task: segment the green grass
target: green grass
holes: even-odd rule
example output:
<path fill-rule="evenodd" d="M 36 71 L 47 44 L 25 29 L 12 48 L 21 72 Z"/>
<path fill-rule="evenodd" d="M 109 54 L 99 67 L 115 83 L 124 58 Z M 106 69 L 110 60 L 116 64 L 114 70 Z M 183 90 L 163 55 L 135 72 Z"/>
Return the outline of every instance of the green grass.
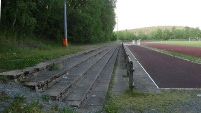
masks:
<path fill-rule="evenodd" d="M 156 51 L 161 52 L 165 54 L 169 55 L 183 59 L 194 62 L 195 63 L 201 64 L 201 58 L 196 57 L 184 54 L 175 52 L 167 51 L 154 48 L 148 47 L 145 48 L 151 49 Z"/>
<path fill-rule="evenodd" d="M 196 57 L 180 53 L 168 51 L 158 49 L 149 47 L 146 47 L 160 52 L 164 52 L 163 53 L 171 55 L 177 57 L 191 61 L 195 63 L 197 63 L 201 64 L 201 58 Z M 201 47 L 201 41 L 189 41 L 191 42 L 187 41 L 164 41 L 160 42 L 152 42 L 154 43 L 167 44 L 174 45 L 185 46 L 200 47 Z"/>
<path fill-rule="evenodd" d="M 117 67 L 117 62 L 116 60 L 115 65 L 113 69 L 112 77 L 111 77 L 108 90 L 106 96 L 105 101 L 106 99 L 106 104 L 104 106 L 103 110 L 107 113 L 117 113 L 118 111 L 118 109 L 115 103 L 113 103 L 113 98 L 111 97 L 113 97 L 112 93 L 112 89 L 114 84 L 114 78 L 116 73 Z"/>
<path fill-rule="evenodd" d="M 98 47 L 109 43 L 89 44 L 85 44 L 81 45 L 71 44 L 69 43 L 68 47 L 63 47 L 61 42 L 59 42 L 51 40 L 38 39 L 33 37 L 20 37 L 15 34 L 9 33 L 4 32 L 0 31 L 0 72 L 8 71 L 12 70 L 21 69 L 28 67 L 34 66 L 39 63 L 66 55 L 73 54 L 82 51 Z M 76 113 L 76 111 L 72 109 L 68 108 L 61 108 L 57 105 L 52 106 L 50 110 L 43 111 L 44 109 L 40 102 L 36 100 L 28 104 L 26 98 L 20 96 L 16 96 L 13 100 L 15 100 L 7 106 L 4 111 L 6 113 L 47 113 L 45 112 L 54 113 Z M 0 101 L 3 101 L 7 102 L 7 100 L 12 100 L 12 98 L 8 96 L 5 92 L 0 92 Z M 10 81 L 5 77 L 3 76 L 1 77 L 0 75 L 0 82 L 6 83 Z M 50 65 L 49 70 L 56 70 L 60 68 L 58 65 Z M 49 96 L 45 95 L 42 98 L 43 101 L 50 101 L 51 99 Z"/>
<path fill-rule="evenodd" d="M 7 101 L 9 98 L 8 94 L 6 92 L 2 91 L 1 93 L 0 91 L 0 101 Z"/>
<path fill-rule="evenodd" d="M 22 96 L 18 96 L 14 97 L 14 98 L 13 102 L 8 105 L 3 112 L 4 113 L 76 113 L 75 110 L 74 110 L 70 108 L 60 108 L 58 107 L 60 106 L 56 105 L 51 106 L 51 109 L 46 109 L 44 112 L 43 105 L 37 100 L 30 103 L 31 104 L 26 103 L 27 99 Z M 0 96 L 5 96 L 3 97 L 10 98 L 4 93 L 0 93 Z M 4 101 L 6 101 L 5 98 Z"/>
<path fill-rule="evenodd" d="M 179 53 L 167 51 L 163 51 L 163 53 L 171 55 L 177 57 L 191 61 L 195 63 L 201 64 L 201 58 L 196 57 L 192 56 Z"/>
<path fill-rule="evenodd" d="M 190 46 L 197 47 L 201 47 L 201 41 L 160 41 L 162 42 L 157 42 L 155 43 L 166 44 L 176 45 L 183 46 Z"/>
<path fill-rule="evenodd" d="M 110 99 L 105 106 L 111 109 L 106 109 L 107 111 L 105 112 L 109 113 L 124 112 L 122 111 L 131 110 L 137 112 L 143 112 L 153 110 L 153 109 L 160 112 L 168 111 L 168 109 L 177 109 L 182 104 L 188 104 L 190 98 L 194 96 L 196 91 L 191 91 L 173 90 L 169 90 L 163 91 L 159 94 L 153 94 L 137 91 L 133 91 L 127 90 L 129 91 L 125 91 L 123 94 L 119 94 L 114 96 Z"/>
<path fill-rule="evenodd" d="M 98 44 L 79 45 L 75 45 L 69 44 L 69 46 L 67 47 L 62 47 L 62 44 L 60 43 L 58 44 L 51 41 L 38 40 L 32 39 L 19 39 L 15 41 L 11 42 L 13 41 L 10 39 L 4 39 L 0 37 L 0 72 L 18 69 L 24 69 L 22 68 L 33 66 L 41 62 L 56 58 L 66 55 L 67 55 L 75 53 L 89 49 L 97 47 L 106 43 Z"/>
<path fill-rule="evenodd" d="M 42 113 L 42 110 L 38 108 L 41 107 L 39 103 L 39 101 L 33 102 L 29 105 L 24 106 L 26 105 L 24 103 L 26 99 L 24 97 L 20 96 L 16 96 L 14 99 L 14 100 L 10 105 L 6 107 L 4 113 L 12 113 L 10 112 L 15 113 L 29 113 L 27 112 L 32 113 Z"/>
<path fill-rule="evenodd" d="M 9 81 L 9 79 L 5 76 L 0 76 L 0 82 L 4 83 L 8 83 Z"/>

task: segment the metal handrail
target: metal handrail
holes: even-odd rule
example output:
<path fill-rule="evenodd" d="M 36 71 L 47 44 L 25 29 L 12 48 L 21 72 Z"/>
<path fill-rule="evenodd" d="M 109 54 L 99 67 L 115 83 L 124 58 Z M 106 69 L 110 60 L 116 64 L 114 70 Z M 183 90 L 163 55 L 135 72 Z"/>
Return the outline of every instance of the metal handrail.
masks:
<path fill-rule="evenodd" d="M 134 87 L 133 72 L 134 72 L 133 63 L 133 62 L 130 57 L 127 50 L 127 47 L 122 43 L 124 58 L 124 59 L 126 63 L 127 74 L 129 83 L 129 88 L 132 90 Z"/>

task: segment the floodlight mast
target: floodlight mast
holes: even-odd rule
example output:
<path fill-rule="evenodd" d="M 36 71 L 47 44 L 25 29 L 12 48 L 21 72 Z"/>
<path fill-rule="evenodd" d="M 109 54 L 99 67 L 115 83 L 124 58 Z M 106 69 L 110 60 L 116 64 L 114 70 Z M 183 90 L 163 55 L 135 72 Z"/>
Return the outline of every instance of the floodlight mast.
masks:
<path fill-rule="evenodd" d="M 67 13 L 66 0 L 64 0 L 64 32 L 63 45 L 64 47 L 68 47 L 67 33 Z"/>
<path fill-rule="evenodd" d="M 1 19 L 1 0 L 0 1 L 0 21 Z"/>

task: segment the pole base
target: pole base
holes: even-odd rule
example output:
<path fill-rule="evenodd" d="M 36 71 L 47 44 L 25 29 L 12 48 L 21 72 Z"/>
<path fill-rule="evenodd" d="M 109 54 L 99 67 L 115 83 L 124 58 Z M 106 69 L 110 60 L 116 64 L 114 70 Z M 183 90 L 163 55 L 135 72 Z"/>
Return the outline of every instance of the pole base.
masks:
<path fill-rule="evenodd" d="M 63 42 L 63 46 L 66 47 L 68 46 L 68 42 L 67 38 L 65 38 L 61 41 Z"/>

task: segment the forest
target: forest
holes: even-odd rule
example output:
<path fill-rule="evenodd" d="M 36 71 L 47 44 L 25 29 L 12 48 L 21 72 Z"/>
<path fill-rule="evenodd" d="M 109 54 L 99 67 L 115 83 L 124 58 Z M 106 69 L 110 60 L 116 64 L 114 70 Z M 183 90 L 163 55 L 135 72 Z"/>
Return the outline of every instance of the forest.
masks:
<path fill-rule="evenodd" d="M 149 32 L 141 30 L 137 32 L 130 30 L 125 30 L 116 32 L 116 34 L 119 40 L 139 40 L 137 39 L 146 40 L 177 40 L 189 40 L 189 38 L 201 38 L 201 30 L 197 27 L 198 28 L 187 27 L 187 26 L 182 28 L 178 28 L 174 26 L 173 25 L 171 29 L 162 28 L 164 29 L 158 28 L 153 28 L 157 30 L 148 30 L 152 32 Z"/>
<path fill-rule="evenodd" d="M 12 37 L 12 34 L 16 34 L 18 38 L 33 36 L 39 39 L 46 39 L 56 41 L 61 41 L 63 37 L 63 18 L 64 0 L 3 0 L 1 3 L 1 8 L 0 33 L 5 37 Z M 111 41 L 111 40 L 116 40 L 115 34 L 114 36 L 113 31 L 115 24 L 115 16 L 114 7 L 115 9 L 116 0 L 66 0 L 67 8 L 67 21 L 68 41 L 72 43 L 95 43 Z"/>

